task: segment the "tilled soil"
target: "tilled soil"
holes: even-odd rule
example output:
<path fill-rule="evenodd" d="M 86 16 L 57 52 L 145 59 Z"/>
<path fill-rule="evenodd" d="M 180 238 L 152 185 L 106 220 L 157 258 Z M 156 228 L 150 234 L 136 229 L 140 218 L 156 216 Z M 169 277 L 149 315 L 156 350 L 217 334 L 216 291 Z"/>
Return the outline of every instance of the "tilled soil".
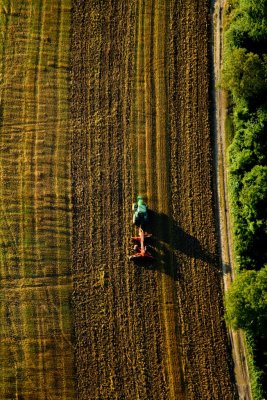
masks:
<path fill-rule="evenodd" d="M 76 343 L 75 347 L 78 399 L 212 399 L 235 399 L 231 362 L 223 316 L 222 281 L 220 265 L 217 253 L 216 219 L 212 175 L 212 133 L 209 120 L 208 2 L 193 0 L 163 2 L 159 0 L 111 2 L 87 1 L 74 1 L 72 13 L 71 89 L 73 213 L 73 264 L 74 286 L 73 301 Z M 130 239 L 134 231 L 131 225 L 131 204 L 139 192 L 144 195 L 151 210 L 149 230 L 153 233 L 153 245 L 156 262 L 151 265 L 138 265 L 128 262 L 128 256 L 132 253 Z"/>
<path fill-rule="evenodd" d="M 209 84 L 207 27 L 208 23 L 208 2 L 191 1 L 175 8 L 176 12 L 173 16 L 173 28 L 178 40 L 173 42 L 173 55 L 170 62 L 171 66 L 170 93 L 173 97 L 170 103 L 171 159 L 172 205 L 174 258 L 176 260 L 178 273 L 177 288 L 181 329 L 181 345 L 189 398 L 233 398 L 233 394 L 225 328 L 223 322 L 223 314 L 221 272 L 217 252 L 217 245 L 214 196 L 213 195 L 212 174 L 211 139 L 212 133 L 209 122 Z"/>

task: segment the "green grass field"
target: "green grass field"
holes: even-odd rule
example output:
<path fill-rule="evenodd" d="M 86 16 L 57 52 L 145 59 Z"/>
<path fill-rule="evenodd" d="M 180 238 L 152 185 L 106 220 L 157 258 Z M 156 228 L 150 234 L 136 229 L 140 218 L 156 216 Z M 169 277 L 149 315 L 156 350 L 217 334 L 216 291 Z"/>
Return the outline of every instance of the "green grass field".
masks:
<path fill-rule="evenodd" d="M 70 9 L 71 1 L 33 0 L 1 1 L 0 16 L 1 35 L 0 39 L 1 109 L 0 143 L 1 148 L 0 171 L 0 205 L 1 209 L 0 230 L 1 249 L 0 270 L 1 274 L 0 333 L 0 399 L 74 399 L 73 368 L 73 347 L 71 341 L 73 329 L 70 308 L 70 295 L 72 291 L 70 246 L 71 242 L 70 136 L 68 124 L 68 88 Z"/>

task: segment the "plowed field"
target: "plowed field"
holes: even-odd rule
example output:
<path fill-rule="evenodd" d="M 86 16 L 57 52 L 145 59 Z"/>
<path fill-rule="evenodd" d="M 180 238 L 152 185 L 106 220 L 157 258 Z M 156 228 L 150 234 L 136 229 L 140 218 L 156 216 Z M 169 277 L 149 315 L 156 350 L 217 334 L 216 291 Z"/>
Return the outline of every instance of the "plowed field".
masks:
<path fill-rule="evenodd" d="M 76 345 L 75 349 L 78 391 L 78 399 L 235 399 L 235 392 L 225 326 L 223 320 L 222 281 L 217 245 L 215 202 L 213 194 L 212 133 L 209 118 L 209 48 L 208 44 L 209 2 L 197 0 L 175 1 L 129 1 L 104 2 L 79 0 L 73 3 L 72 18 L 71 72 L 72 164 L 73 199 L 73 261 L 74 291 L 73 298 Z M 131 251 L 131 203 L 139 193 L 145 196 L 151 209 L 151 224 L 157 261 L 154 265 L 136 265 L 126 260 Z"/>

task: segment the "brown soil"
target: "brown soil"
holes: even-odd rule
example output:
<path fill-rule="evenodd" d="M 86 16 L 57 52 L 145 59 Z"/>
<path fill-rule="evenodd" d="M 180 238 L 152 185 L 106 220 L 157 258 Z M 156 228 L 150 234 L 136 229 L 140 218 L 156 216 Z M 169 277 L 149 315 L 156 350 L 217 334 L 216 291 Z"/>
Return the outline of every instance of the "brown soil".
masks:
<path fill-rule="evenodd" d="M 212 150 L 209 117 L 208 31 L 209 15 L 208 1 L 141 1 L 105 2 L 77 0 L 73 5 L 71 65 L 72 69 L 71 107 L 72 123 L 72 166 L 74 218 L 73 223 L 73 263 L 74 285 L 73 301 L 75 322 L 78 399 L 235 399 L 235 392 L 225 326 L 223 322 L 222 277 L 217 252 L 216 224 L 212 177 Z M 130 238 L 133 232 L 131 225 L 131 203 L 139 192 L 145 196 L 152 211 L 150 229 L 153 234 L 157 262 L 152 265 L 138 265 L 128 262 L 127 256 L 131 253 Z"/>

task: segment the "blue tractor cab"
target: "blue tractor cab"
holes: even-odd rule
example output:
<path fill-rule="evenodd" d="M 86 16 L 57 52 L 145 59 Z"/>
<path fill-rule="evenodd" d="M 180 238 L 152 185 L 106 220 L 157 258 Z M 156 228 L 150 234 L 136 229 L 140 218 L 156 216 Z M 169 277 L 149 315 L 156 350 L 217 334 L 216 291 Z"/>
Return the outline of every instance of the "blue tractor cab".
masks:
<path fill-rule="evenodd" d="M 133 223 L 137 226 L 143 228 L 146 224 L 148 220 L 148 211 L 147 206 L 144 202 L 142 196 L 139 195 L 137 198 L 137 203 L 133 203 L 132 209 L 133 211 Z"/>

